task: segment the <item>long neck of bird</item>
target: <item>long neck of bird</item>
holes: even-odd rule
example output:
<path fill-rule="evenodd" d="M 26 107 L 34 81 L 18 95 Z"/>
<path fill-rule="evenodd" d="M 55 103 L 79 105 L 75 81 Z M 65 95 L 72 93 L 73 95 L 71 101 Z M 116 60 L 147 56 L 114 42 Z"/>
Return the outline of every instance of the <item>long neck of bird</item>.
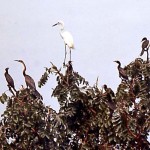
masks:
<path fill-rule="evenodd" d="M 63 31 L 64 29 L 64 25 L 62 23 L 60 26 L 60 30 Z"/>
<path fill-rule="evenodd" d="M 26 74 L 26 67 L 24 63 L 25 62 L 22 62 L 23 66 L 24 66 L 23 73 L 24 77 Z"/>
<path fill-rule="evenodd" d="M 104 86 L 104 90 L 106 91 L 107 90 L 107 86 Z"/>
<path fill-rule="evenodd" d="M 121 68 L 121 64 L 122 63 L 118 62 L 118 68 Z"/>
<path fill-rule="evenodd" d="M 8 74 L 8 70 L 6 70 L 5 73 Z"/>

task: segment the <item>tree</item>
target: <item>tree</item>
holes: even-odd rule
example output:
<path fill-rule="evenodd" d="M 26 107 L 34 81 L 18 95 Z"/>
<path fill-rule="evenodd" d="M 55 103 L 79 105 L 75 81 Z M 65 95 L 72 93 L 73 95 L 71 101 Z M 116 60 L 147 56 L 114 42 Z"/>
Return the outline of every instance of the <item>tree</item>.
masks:
<path fill-rule="evenodd" d="M 97 82 L 94 86 L 90 86 L 88 82 L 77 72 L 73 68 L 71 60 L 63 69 L 59 69 L 52 63 L 51 67 L 46 69 L 39 82 L 39 88 L 45 85 L 51 75 L 55 75 L 57 84 L 53 91 L 52 96 L 57 98 L 60 105 L 60 111 L 57 113 L 51 108 L 43 104 L 42 100 L 35 96 L 32 90 L 22 87 L 16 94 L 9 97 L 4 93 L 1 95 L 0 100 L 3 103 L 7 103 L 6 109 L 2 115 L 2 118 L 0 128 L 0 149 L 8 149 L 27 150 L 38 149 L 50 150 L 48 149 L 56 150 L 60 149 L 65 150 L 82 150 L 86 149 L 90 150 L 117 149 L 145 150 L 149 149 L 148 134 L 150 130 L 150 63 L 139 58 L 125 66 L 124 68 L 129 79 L 122 80 L 118 87 L 117 91 L 114 95 L 113 92 L 109 87 L 102 89 L 99 88 Z M 10 138 L 12 142 L 8 142 Z"/>

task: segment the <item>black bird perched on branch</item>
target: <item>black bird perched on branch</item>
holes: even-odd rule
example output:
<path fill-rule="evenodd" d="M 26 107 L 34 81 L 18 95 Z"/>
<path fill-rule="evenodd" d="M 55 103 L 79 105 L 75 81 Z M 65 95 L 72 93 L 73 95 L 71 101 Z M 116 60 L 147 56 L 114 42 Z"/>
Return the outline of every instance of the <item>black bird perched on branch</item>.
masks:
<path fill-rule="evenodd" d="M 121 65 L 120 61 L 113 61 L 119 64 L 118 65 L 119 77 L 124 79 L 127 80 L 128 80 L 128 77 L 126 73 L 125 69 L 122 68 Z"/>
<path fill-rule="evenodd" d="M 106 84 L 104 84 L 103 87 L 106 93 L 106 94 L 108 101 L 111 101 L 115 99 L 115 95 L 111 88 L 108 88 Z"/>
<path fill-rule="evenodd" d="M 140 54 L 141 57 L 144 53 L 145 50 L 147 53 L 147 62 L 149 58 L 148 54 L 148 50 L 150 45 L 149 44 L 149 40 L 145 37 L 144 37 L 141 42 L 142 42 L 142 50 Z"/>
<path fill-rule="evenodd" d="M 5 72 L 4 74 L 9 87 L 13 88 L 14 91 L 17 92 L 15 88 L 14 81 L 13 79 L 8 72 L 9 68 L 7 68 L 6 67 Z"/>
<path fill-rule="evenodd" d="M 113 113 L 116 108 L 115 99 L 115 95 L 111 88 L 108 88 L 106 84 L 104 84 L 103 87 L 105 91 L 104 96 L 106 96 L 107 100 L 107 105 L 109 106 L 110 110 L 110 115 L 111 117 Z"/>
<path fill-rule="evenodd" d="M 66 64 L 67 67 L 66 74 L 68 74 L 72 73 L 73 70 L 72 61 L 69 61 L 67 65 Z"/>
<path fill-rule="evenodd" d="M 26 74 L 26 67 L 25 63 L 21 60 L 14 60 L 17 61 L 23 64 L 24 67 L 23 71 L 23 75 L 24 75 L 27 88 L 29 87 L 32 91 L 33 89 L 33 94 L 39 98 L 43 98 L 42 97 L 38 91 L 36 89 L 35 83 L 32 77 Z"/>

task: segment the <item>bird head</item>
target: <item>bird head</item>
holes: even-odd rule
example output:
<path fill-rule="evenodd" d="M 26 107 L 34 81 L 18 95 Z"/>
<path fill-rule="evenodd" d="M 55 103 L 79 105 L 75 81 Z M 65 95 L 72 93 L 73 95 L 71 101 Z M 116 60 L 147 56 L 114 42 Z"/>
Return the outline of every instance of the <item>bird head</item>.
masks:
<path fill-rule="evenodd" d="M 106 83 L 105 85 L 104 83 L 103 87 L 106 92 L 107 87 Z"/>
<path fill-rule="evenodd" d="M 120 61 L 116 60 L 118 61 L 113 61 L 115 62 L 119 64 L 120 64 Z"/>
<path fill-rule="evenodd" d="M 148 38 L 144 37 L 141 42 L 148 40 L 146 39 Z"/>
<path fill-rule="evenodd" d="M 60 25 L 63 30 L 64 26 L 64 22 L 63 21 L 59 21 L 55 24 L 51 26 L 53 27 L 57 25 Z"/>
<path fill-rule="evenodd" d="M 72 64 L 73 61 L 68 61 L 68 64 Z"/>
<path fill-rule="evenodd" d="M 9 70 L 8 66 L 6 69 L 5 67 L 5 71 L 8 71 Z"/>
<path fill-rule="evenodd" d="M 15 61 L 19 61 L 17 62 L 23 63 L 23 61 L 21 60 L 13 60 Z"/>

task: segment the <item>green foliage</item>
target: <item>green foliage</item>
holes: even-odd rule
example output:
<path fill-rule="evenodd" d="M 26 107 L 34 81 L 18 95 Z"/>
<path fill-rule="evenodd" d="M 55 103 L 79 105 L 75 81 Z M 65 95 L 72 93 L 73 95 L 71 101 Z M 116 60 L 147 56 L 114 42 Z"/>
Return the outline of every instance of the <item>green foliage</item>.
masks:
<path fill-rule="evenodd" d="M 14 95 L 10 97 L 3 93 L 0 99 L 2 103 L 7 102 L 7 107 L 2 116 L 0 132 L 0 149 L 19 149 L 23 150 L 28 149 L 30 150 L 35 149 L 53 150 L 64 149 L 73 150 L 80 149 L 97 150 L 118 148 L 121 149 L 140 149 L 145 150 L 149 149 L 148 134 L 150 130 L 150 63 L 138 58 L 124 68 L 127 72 L 128 80 L 121 80 L 116 93 L 114 94 L 110 88 L 104 89 L 99 89 L 98 85 L 90 86 L 88 82 L 77 72 L 73 68 L 72 62 L 69 61 L 67 65 L 63 69 L 59 69 L 52 63 L 51 67 L 46 69 L 39 82 L 39 87 L 44 86 L 48 80 L 50 75 L 55 75 L 57 84 L 52 93 L 52 96 L 56 98 L 60 105 L 60 111 L 57 113 L 51 108 L 43 104 L 42 100 L 38 98 L 34 95 L 32 90 L 22 88 Z M 10 143 L 7 142 L 10 137 L 15 140 Z"/>

